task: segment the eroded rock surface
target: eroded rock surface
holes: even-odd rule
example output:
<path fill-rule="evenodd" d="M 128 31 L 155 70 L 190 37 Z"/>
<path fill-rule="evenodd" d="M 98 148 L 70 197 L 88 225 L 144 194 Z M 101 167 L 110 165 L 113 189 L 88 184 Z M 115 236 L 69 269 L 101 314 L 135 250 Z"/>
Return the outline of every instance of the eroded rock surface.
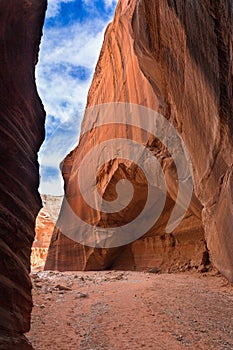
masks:
<path fill-rule="evenodd" d="M 34 72 L 38 57 L 38 52 L 46 6 L 46 0 L 17 1 L 13 0 L 1 0 L 0 5 L 0 140 L 1 145 L 0 182 L 1 189 L 0 204 L 0 349 L 27 349 L 32 348 L 23 337 L 23 333 L 28 332 L 30 325 L 30 315 L 32 307 L 31 288 L 31 281 L 29 276 L 31 247 L 33 242 L 34 236 L 35 219 L 41 206 L 41 201 L 37 190 L 39 183 L 39 174 L 37 158 L 37 153 L 44 138 L 44 123 L 45 113 L 36 89 Z"/>
<path fill-rule="evenodd" d="M 146 145 L 160 160 L 168 186 L 168 193 L 165 208 L 157 224 L 142 238 L 127 246 L 111 249 L 98 249 L 84 246 L 64 236 L 58 226 L 54 232 L 46 265 L 47 269 L 70 270 L 91 270 L 111 268 L 132 269 L 143 269 L 151 267 L 169 271 L 185 267 L 197 267 L 208 263 L 208 251 L 214 264 L 229 280 L 233 280 L 233 257 L 232 253 L 233 239 L 232 175 L 233 153 L 232 137 L 233 129 L 232 104 L 232 51 L 233 5 L 231 0 L 215 1 L 201 1 L 171 0 L 153 1 L 121 0 L 118 4 L 113 23 L 108 26 L 100 56 L 89 93 L 87 107 L 109 102 L 129 102 L 148 107 L 164 115 L 176 128 L 182 137 L 191 156 L 194 172 L 195 192 L 185 218 L 173 233 L 166 234 L 165 228 L 175 202 L 177 191 L 175 166 L 166 150 L 160 148 L 156 140 L 128 127 L 114 128 L 95 128 L 96 119 L 88 120 L 88 113 L 84 118 L 83 125 L 91 122 L 92 128 L 80 138 L 79 146 L 66 157 L 63 168 L 63 174 L 65 181 L 66 197 L 72 209 L 93 225 L 105 227 L 112 224 L 117 225 L 130 221 L 135 215 L 135 205 L 122 215 L 113 215 L 106 219 L 106 215 L 90 210 L 80 198 L 76 175 L 79 170 L 82 159 L 89 150 L 107 139 L 119 137 L 131 138 Z M 115 184 L 121 178 L 130 178 L 135 188 L 139 189 L 136 200 L 143 200 L 144 180 L 136 177 L 133 166 L 124 161 L 114 159 L 101 169 L 97 175 L 97 186 L 106 199 L 111 200 L 115 198 Z M 92 233 L 87 230 L 87 235 Z"/>
<path fill-rule="evenodd" d="M 36 221 L 36 225 L 35 229 L 36 233 L 35 239 L 33 243 L 32 249 L 31 260 L 31 266 L 32 270 L 39 269 L 43 269 L 47 256 L 51 238 L 60 209 L 61 208 L 62 196 L 41 195 L 42 202 L 43 206 L 38 215 Z"/>

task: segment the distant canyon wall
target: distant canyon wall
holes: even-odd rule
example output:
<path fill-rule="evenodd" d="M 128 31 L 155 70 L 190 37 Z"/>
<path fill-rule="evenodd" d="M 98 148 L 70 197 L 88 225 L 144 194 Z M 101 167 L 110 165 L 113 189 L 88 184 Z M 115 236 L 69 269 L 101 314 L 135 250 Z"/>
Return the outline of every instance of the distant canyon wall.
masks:
<path fill-rule="evenodd" d="M 31 281 L 29 276 L 31 247 L 34 239 L 35 219 L 41 207 L 41 200 L 38 192 L 39 180 L 39 167 L 37 159 L 37 153 L 44 138 L 44 126 L 45 114 L 43 106 L 37 92 L 35 82 L 35 68 L 38 58 L 39 47 L 47 2 L 43 0 L 18 1 L 12 0 L 1 0 L 0 5 L 0 131 L 1 156 L 0 169 L 1 186 L 0 207 L 0 349 L 31 349 L 23 335 L 30 330 L 30 315 L 32 307 L 31 286 Z"/>
<path fill-rule="evenodd" d="M 41 195 L 42 202 L 43 206 L 38 215 L 36 221 L 35 230 L 36 236 L 35 234 L 35 239 L 33 243 L 31 257 L 31 269 L 35 271 L 36 270 L 43 270 L 47 256 L 50 242 L 59 213 L 63 197 L 61 196 Z"/>
<path fill-rule="evenodd" d="M 96 118 L 87 113 L 84 118 L 83 127 L 89 123 L 92 128 L 81 137 L 78 147 L 67 156 L 63 165 L 63 176 L 65 180 L 66 199 L 73 211 L 91 221 L 91 225 L 105 227 L 129 223 L 134 217 L 138 207 L 145 198 L 146 186 L 144 176 L 139 176 L 133 165 L 121 159 L 114 159 L 99 170 L 97 181 L 98 188 L 107 200 L 115 200 L 115 186 L 119 179 L 128 178 L 137 192 L 135 205 L 129 206 L 125 212 L 107 216 L 102 213 L 96 213 L 81 200 L 77 179 L 83 157 L 95 146 L 106 140 L 117 137 L 132 138 L 145 145 L 158 158 L 163 169 L 168 187 L 168 192 L 164 209 L 158 221 L 144 236 L 125 246 L 110 249 L 89 247 L 76 242 L 64 235 L 58 223 L 53 235 L 45 268 L 63 270 L 130 269 L 145 269 L 152 268 L 163 271 L 172 271 L 189 268 L 204 268 L 211 261 L 229 280 L 233 281 L 233 205 L 232 201 L 233 191 L 232 167 L 233 163 L 233 144 L 232 52 L 233 4 L 231 0 L 214 1 L 208 0 L 154 0 L 119 0 L 113 22 L 107 28 L 102 48 L 88 96 L 87 107 L 114 102 L 125 102 L 142 105 L 160 113 L 170 121 L 182 137 L 191 157 L 194 173 L 194 193 L 184 220 L 172 233 L 166 233 L 165 228 L 175 204 L 177 192 L 177 174 L 170 154 L 160 145 L 156 139 L 128 126 L 117 128 L 97 128 L 98 107 Z M 91 235 L 92 231 L 87 229 L 86 236 Z M 60 218 L 65 213 L 62 208 Z"/>

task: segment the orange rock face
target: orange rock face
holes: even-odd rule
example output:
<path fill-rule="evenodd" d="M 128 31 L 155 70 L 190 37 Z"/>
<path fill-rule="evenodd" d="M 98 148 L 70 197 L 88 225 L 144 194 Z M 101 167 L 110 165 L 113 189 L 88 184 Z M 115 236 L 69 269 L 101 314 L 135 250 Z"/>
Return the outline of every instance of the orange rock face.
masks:
<path fill-rule="evenodd" d="M 31 267 L 33 270 L 38 269 L 43 269 L 47 256 L 51 238 L 58 215 L 60 210 L 62 199 L 64 197 L 58 197 L 47 195 L 41 195 L 43 206 L 38 215 L 36 221 L 36 225 L 35 229 L 36 233 L 35 239 L 32 247 L 31 260 Z"/>
<path fill-rule="evenodd" d="M 34 73 L 37 61 L 40 41 L 46 6 L 46 1 L 27 1 L 1 0 L 0 5 L 0 131 L 1 154 L 0 171 L 1 185 L 0 208 L 0 338 L 0 349 L 31 349 L 23 335 L 30 327 L 30 315 L 32 307 L 31 288 L 31 281 L 29 276 L 31 247 L 34 239 L 34 229 L 36 216 L 41 207 L 41 200 L 38 192 L 39 178 L 39 172 L 37 158 L 37 153 L 44 138 L 44 125 L 45 113 L 36 89 Z"/>
<path fill-rule="evenodd" d="M 114 20 L 107 28 L 103 45 L 88 97 L 87 108 L 105 103 L 124 102 L 144 106 L 160 113 L 174 126 L 181 136 L 190 155 L 194 173 L 194 191 L 191 202 L 184 219 L 172 232 L 167 232 L 166 227 L 178 196 L 177 179 L 177 170 L 167 149 L 162 146 L 155 137 L 130 126 L 100 126 L 99 122 L 101 107 L 96 107 L 95 114 L 86 112 L 82 126 L 83 132 L 78 147 L 65 158 L 63 173 L 66 184 L 66 199 L 75 214 L 94 227 L 108 227 L 125 225 L 132 220 L 140 211 L 147 192 L 146 181 L 133 164 L 123 159 L 117 159 L 117 155 L 100 167 L 96 174 L 96 184 L 99 192 L 107 201 L 113 201 L 116 196 L 116 184 L 121 178 L 130 180 L 135 191 L 134 200 L 124 211 L 108 215 L 102 212 L 97 212 L 86 204 L 78 186 L 77 176 L 82 166 L 82 161 L 91 149 L 110 139 L 122 138 L 131 139 L 146 146 L 158 159 L 166 178 L 167 192 L 164 209 L 157 223 L 142 237 L 127 245 L 107 249 L 87 246 L 71 239 L 62 233 L 67 210 L 64 203 L 60 216 L 64 218 L 54 232 L 46 265 L 46 269 L 71 270 L 91 270 L 111 268 L 118 269 L 144 269 L 153 267 L 162 270 L 170 271 L 181 268 L 193 267 L 208 264 L 210 255 L 211 261 L 229 280 L 233 281 L 233 257 L 231 248 L 233 244 L 232 169 L 233 160 L 232 135 L 233 131 L 232 122 L 232 18 L 233 6 L 231 0 L 226 0 L 220 3 L 209 1 L 179 1 L 121 0 L 118 4 Z M 90 238 L 94 230 L 86 229 L 86 236 Z M 89 123 L 88 131 L 84 132 Z M 72 215 L 66 219 L 71 220 Z"/>

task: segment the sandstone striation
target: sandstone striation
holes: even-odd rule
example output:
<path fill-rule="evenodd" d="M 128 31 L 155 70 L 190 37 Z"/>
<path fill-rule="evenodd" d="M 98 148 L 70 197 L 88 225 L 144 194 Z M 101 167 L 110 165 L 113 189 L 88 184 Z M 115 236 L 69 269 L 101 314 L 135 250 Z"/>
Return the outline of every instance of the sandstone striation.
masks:
<path fill-rule="evenodd" d="M 37 153 L 44 138 L 44 125 L 45 113 L 36 89 L 34 72 L 38 57 L 39 46 L 42 33 L 42 29 L 46 7 L 46 0 L 39 1 L 35 0 L 28 1 L 2 0 L 0 4 L 0 118 L 0 141 L 1 145 L 0 180 L 1 189 L 0 206 L 0 336 L 0 349 L 30 349 L 31 347 L 22 335 L 30 329 L 30 315 L 32 307 L 31 288 L 31 281 L 29 276 L 31 247 L 34 239 L 35 220 L 41 205 L 40 197 L 38 192 L 39 176 Z"/>
<path fill-rule="evenodd" d="M 91 129 L 81 137 L 78 147 L 66 157 L 63 166 L 63 174 L 65 181 L 66 198 L 75 213 L 82 216 L 93 225 L 103 227 L 125 224 L 134 218 L 136 205 L 127 208 L 126 212 L 107 216 L 102 213 L 96 213 L 81 200 L 76 177 L 85 154 L 95 146 L 108 139 L 119 137 L 132 138 L 145 145 L 159 158 L 167 182 L 168 190 L 165 207 L 156 225 L 141 238 L 126 246 L 110 249 L 94 248 L 82 245 L 65 236 L 58 224 L 54 232 L 45 269 L 71 270 L 132 269 L 142 269 L 151 268 L 170 271 L 192 267 L 204 266 L 209 263 L 209 253 L 212 262 L 229 280 L 233 281 L 233 233 L 232 174 L 233 154 L 232 135 L 233 131 L 232 94 L 232 51 L 233 5 L 231 0 L 215 1 L 207 0 L 203 1 L 169 0 L 156 1 L 146 0 L 119 0 L 113 22 L 107 28 L 103 45 L 88 96 L 87 107 L 114 102 L 128 102 L 148 107 L 164 115 L 175 127 L 182 137 L 191 157 L 194 173 L 194 192 L 190 206 L 182 223 L 171 233 L 166 233 L 165 228 L 177 197 L 176 172 L 170 155 L 156 140 L 128 127 L 114 128 L 103 127 L 97 129 L 95 116 L 92 121 L 88 113 L 84 116 L 83 127 L 88 123 L 92 125 Z M 116 182 L 123 178 L 129 178 L 136 191 L 136 204 L 141 203 L 145 189 L 145 182 L 142 177 L 138 177 L 133 165 L 123 160 L 112 159 L 97 173 L 97 187 L 107 200 L 114 200 Z"/>
<path fill-rule="evenodd" d="M 62 198 L 64 197 L 60 196 L 42 195 L 41 196 L 43 206 L 38 215 L 36 221 L 36 225 L 35 229 L 36 233 L 32 248 L 31 259 L 31 266 L 32 270 L 39 269 L 39 270 L 43 269 L 47 256 L 49 246 L 52 235 L 55 225 L 61 206 Z"/>

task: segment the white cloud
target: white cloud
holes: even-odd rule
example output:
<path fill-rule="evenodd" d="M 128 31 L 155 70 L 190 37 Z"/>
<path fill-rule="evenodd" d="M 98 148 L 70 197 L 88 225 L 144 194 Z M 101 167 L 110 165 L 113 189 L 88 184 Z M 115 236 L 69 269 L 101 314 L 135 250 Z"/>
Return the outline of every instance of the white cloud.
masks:
<path fill-rule="evenodd" d="M 66 3 L 76 1 L 74 0 L 48 0 L 48 6 L 47 10 L 46 15 L 47 18 L 51 18 L 57 16 L 60 10 L 61 4 L 62 3 Z"/>
<path fill-rule="evenodd" d="M 116 5 L 117 1 L 118 0 L 104 0 L 105 7 L 107 7 L 108 8 L 113 6 Z"/>
<path fill-rule="evenodd" d="M 74 148 L 74 143 L 78 143 L 78 131 L 86 101 L 88 90 L 91 82 L 94 69 L 99 55 L 103 40 L 105 28 L 111 18 L 106 17 L 102 20 L 99 16 L 93 15 L 93 10 L 94 2 L 89 0 L 79 0 L 86 3 L 86 5 L 92 4 L 92 9 L 89 16 L 82 20 L 61 27 L 61 22 L 58 27 L 45 26 L 40 51 L 39 61 L 36 71 L 36 77 L 39 94 L 44 104 L 47 115 L 47 128 L 50 132 L 40 151 L 39 158 L 40 163 L 44 166 L 57 168 L 60 162 L 69 151 Z M 61 190 L 60 180 L 56 177 L 53 179 L 42 176 L 40 190 L 43 193 L 57 194 Z M 48 0 L 47 18 L 51 18 L 58 15 L 61 7 L 61 2 L 66 3 L 76 1 L 74 0 Z M 117 2 L 114 0 L 103 0 L 105 8 L 112 6 Z"/>
<path fill-rule="evenodd" d="M 58 169 L 60 164 L 68 153 L 73 149 L 74 149 L 78 142 L 79 132 L 79 124 L 75 120 L 71 118 L 69 122 L 59 124 L 59 125 L 44 143 L 41 149 L 39 156 L 39 162 L 41 166 L 46 167 L 50 167 Z"/>
<path fill-rule="evenodd" d="M 60 196 L 64 194 L 63 187 L 64 186 L 62 176 L 60 175 L 57 177 L 52 178 L 54 179 L 48 178 L 50 179 L 42 179 L 44 180 L 40 182 L 39 192 L 42 194 L 46 194 L 51 195 Z"/>
<path fill-rule="evenodd" d="M 102 0 L 103 6 L 104 4 L 105 9 L 108 9 L 116 5 L 118 0 Z M 93 0 L 82 0 L 85 5 L 90 7 L 93 8 L 95 7 L 95 1 Z"/>
<path fill-rule="evenodd" d="M 46 112 L 58 118 L 63 122 L 70 118 L 75 116 L 76 111 L 85 106 L 87 94 L 98 57 L 103 39 L 105 24 L 97 19 L 88 21 L 83 24 L 77 23 L 67 27 L 59 28 L 53 28 L 47 29 L 41 45 L 39 65 L 37 66 L 36 76 L 39 93 L 45 106 Z M 72 75 L 70 71 L 72 67 L 82 67 L 88 71 L 90 75 L 88 79 L 84 80 Z M 66 102 L 66 107 L 63 106 Z"/>

